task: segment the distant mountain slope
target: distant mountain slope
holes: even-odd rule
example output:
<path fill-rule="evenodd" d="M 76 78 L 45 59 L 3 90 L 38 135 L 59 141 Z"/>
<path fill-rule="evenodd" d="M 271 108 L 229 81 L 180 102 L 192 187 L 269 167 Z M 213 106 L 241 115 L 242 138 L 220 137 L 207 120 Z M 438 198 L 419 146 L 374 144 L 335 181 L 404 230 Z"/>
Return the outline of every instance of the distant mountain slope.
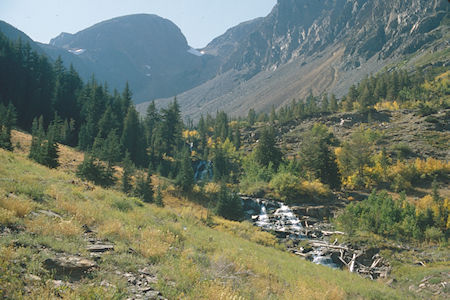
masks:
<path fill-rule="evenodd" d="M 209 43 L 202 51 L 207 54 L 213 55 L 219 57 L 222 63 L 225 63 L 230 57 L 234 53 L 238 50 L 241 45 L 242 41 L 246 39 L 253 32 L 258 29 L 263 22 L 265 18 L 256 18 L 256 19 L 244 22 L 236 26 L 229 29 L 222 35 L 216 38 Z"/>
<path fill-rule="evenodd" d="M 326 91 L 335 93 L 339 96 L 343 95 L 349 86 L 362 79 L 365 74 L 373 73 L 390 64 L 417 54 L 434 51 L 448 47 L 448 0 L 414 0 L 410 1 L 390 0 L 326 0 L 322 1 L 300 0 L 278 0 L 277 4 L 268 16 L 246 26 L 245 34 L 240 35 L 240 40 L 232 44 L 225 59 L 223 54 L 211 50 L 225 48 L 229 43 L 228 35 L 233 29 L 216 39 L 213 46 L 208 45 L 204 51 L 221 56 L 220 74 L 215 78 L 178 96 L 183 112 L 195 119 L 202 113 L 224 110 L 233 114 L 245 115 L 250 107 L 267 111 L 274 105 L 277 107 L 292 100 L 304 97 L 311 90 L 316 94 Z M 167 103 L 167 99 L 161 99 L 156 102 L 160 105 Z M 145 111 L 146 104 L 138 106 L 140 111 Z"/>
<path fill-rule="evenodd" d="M 20 39 L 24 44 L 29 43 L 31 48 L 41 54 L 45 53 L 44 52 L 37 43 L 36 43 L 27 35 L 23 32 L 11 25 L 1 20 L 0 21 L 0 32 L 2 32 L 9 40 L 13 41 L 17 41 Z"/>
<path fill-rule="evenodd" d="M 215 57 L 202 54 L 189 47 L 184 36 L 178 27 L 170 21 L 154 15 L 140 14 L 120 17 L 105 21 L 74 34 L 63 33 L 50 41 L 50 47 L 44 47 L 50 53 L 59 47 L 78 56 L 82 61 L 72 61 L 81 74 L 86 64 L 91 65 L 97 77 L 102 81 L 107 81 L 110 87 L 121 89 L 127 80 L 135 94 L 134 98 L 137 102 L 147 99 L 172 96 L 193 87 L 205 81 L 214 75 L 216 71 L 212 71 L 206 66 L 214 66 Z"/>

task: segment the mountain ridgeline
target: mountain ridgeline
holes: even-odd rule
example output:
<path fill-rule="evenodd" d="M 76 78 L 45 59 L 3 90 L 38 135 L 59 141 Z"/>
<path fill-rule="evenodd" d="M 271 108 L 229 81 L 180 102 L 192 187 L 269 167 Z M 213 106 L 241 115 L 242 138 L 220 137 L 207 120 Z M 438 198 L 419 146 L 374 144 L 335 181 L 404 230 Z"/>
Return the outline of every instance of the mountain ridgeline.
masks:
<path fill-rule="evenodd" d="M 53 60 L 57 60 L 60 56 L 68 69 L 72 64 L 84 81 L 88 81 L 93 74 L 102 82 L 108 82 L 110 88 L 121 90 L 125 87 L 125 82 L 129 82 L 134 94 L 135 102 L 164 97 L 171 97 L 179 93 L 194 87 L 212 77 L 218 65 L 218 60 L 215 56 L 204 55 L 190 47 L 180 29 L 172 22 L 155 15 L 139 14 L 120 17 L 99 23 L 75 34 L 63 33 L 51 40 L 49 44 L 35 43 L 23 33 L 4 22 L 0 23 L 0 29 L 10 40 L 16 40 L 20 37 L 24 43 L 28 41 L 34 50 L 47 54 Z"/>
<path fill-rule="evenodd" d="M 261 111 L 269 111 L 273 105 L 279 107 L 288 103 L 294 99 L 304 98 L 312 91 L 316 96 L 324 92 L 334 93 L 339 97 L 345 94 L 349 87 L 360 80 L 364 75 L 377 72 L 386 66 L 420 54 L 438 51 L 447 48 L 448 32 L 448 2 L 443 0 L 429 1 L 391 1 L 379 0 L 375 1 L 357 0 L 349 1 L 339 0 L 313 1 L 301 0 L 280 0 L 267 17 L 238 25 L 216 39 L 202 50 L 207 54 L 221 56 L 221 64 L 216 77 L 193 89 L 178 96 L 182 110 L 188 115 L 196 119 L 201 113 L 223 110 L 233 114 L 243 115 L 251 108 Z M 168 100 L 163 98 L 159 103 L 163 104 Z M 142 111 L 146 108 L 137 108 Z"/>
<path fill-rule="evenodd" d="M 63 33 L 52 40 L 49 45 L 72 52 L 84 61 L 95 66 L 95 75 L 103 81 L 107 81 L 114 88 L 123 88 L 124 82 L 128 81 L 134 92 L 136 101 L 171 96 L 193 87 L 205 80 L 204 73 L 208 73 L 204 68 L 214 57 L 203 57 L 189 47 L 186 39 L 179 28 L 172 22 L 154 15 L 139 14 L 121 17 L 102 22 L 75 34 Z"/>
<path fill-rule="evenodd" d="M 68 69 L 71 63 L 85 82 L 94 74 L 100 82 L 107 82 L 110 89 L 123 90 L 127 81 L 133 91 L 135 103 L 145 102 L 137 108 L 143 114 L 149 101 L 156 100 L 157 106 L 166 106 L 174 96 L 178 96 L 182 113 L 196 120 L 202 114 L 223 110 L 234 115 L 245 115 L 250 108 L 267 112 L 274 106 L 279 107 L 309 95 L 311 90 L 316 96 L 328 91 L 342 97 L 351 85 L 358 82 L 364 75 L 377 72 L 387 66 L 422 55 L 439 51 L 448 47 L 448 0 L 415 0 L 411 1 L 363 0 L 279 0 L 269 15 L 239 24 L 213 40 L 204 49 L 192 49 L 179 28 L 172 22 L 155 15 L 141 14 L 119 17 L 96 24 L 75 34 L 63 33 L 51 40 L 50 44 L 34 43 L 24 34 L 5 23 L 0 23 L 0 29 L 8 38 L 15 40 L 18 36 L 31 44 L 33 49 L 47 54 L 54 61 L 60 56 Z M 449 63 L 447 57 L 442 63 Z"/>

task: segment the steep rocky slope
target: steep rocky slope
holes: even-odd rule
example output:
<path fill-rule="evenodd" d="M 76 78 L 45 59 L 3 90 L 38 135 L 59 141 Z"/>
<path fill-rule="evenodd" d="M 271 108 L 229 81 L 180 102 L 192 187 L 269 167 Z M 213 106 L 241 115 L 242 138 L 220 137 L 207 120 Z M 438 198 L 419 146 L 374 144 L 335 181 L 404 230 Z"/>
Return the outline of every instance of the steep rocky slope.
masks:
<path fill-rule="evenodd" d="M 302 141 L 306 133 L 317 123 L 326 125 L 340 141 L 346 141 L 361 125 L 381 133 L 381 140 L 378 147 L 384 147 L 391 152 L 395 152 L 396 147 L 400 145 L 407 145 L 410 151 L 408 156 L 418 158 L 433 158 L 448 161 L 450 157 L 448 146 L 450 142 L 450 110 L 446 109 L 424 117 L 416 110 L 404 110 L 390 111 L 386 110 L 375 112 L 371 115 L 372 122 L 368 122 L 367 114 L 356 112 L 349 112 L 319 115 L 305 120 L 291 122 L 281 125 L 277 123 L 274 127 L 277 133 L 277 144 L 285 151 L 288 156 L 295 156 L 299 154 Z M 245 148 L 250 151 L 258 139 L 258 129 L 261 125 L 243 130 L 243 139 L 246 144 Z"/>
<path fill-rule="evenodd" d="M 226 57 L 220 68 L 218 76 L 196 88 L 181 94 L 178 98 L 185 113 L 195 119 L 201 113 L 214 112 L 218 109 L 243 116 L 251 106 L 259 110 L 269 110 L 272 105 L 278 106 L 290 101 L 294 98 L 301 98 L 311 90 L 317 94 L 326 91 L 335 93 L 339 96 L 344 94 L 348 87 L 361 79 L 363 75 L 376 72 L 387 65 L 404 59 L 409 56 L 448 48 L 448 2 L 443 0 L 423 1 L 425 0 L 403 1 L 332 0 L 322 1 L 294 0 L 279 0 L 271 13 L 265 19 L 254 21 L 251 25 L 237 27 L 244 33 L 238 36 L 240 40 L 227 49 L 235 51 Z M 224 41 L 224 48 L 228 43 L 231 30 L 222 37 L 215 40 L 213 47 L 209 46 L 204 49 L 221 49 L 217 42 Z M 162 99 L 157 102 L 164 106 L 168 99 Z M 211 52 L 224 60 L 223 54 Z M 145 111 L 145 104 L 139 110 Z"/>
<path fill-rule="evenodd" d="M 51 41 L 50 45 L 32 43 L 38 50 L 42 50 L 54 60 L 61 55 L 67 66 L 72 63 L 86 81 L 94 72 L 98 80 L 108 82 L 110 88 L 123 89 L 126 81 L 130 83 L 136 103 L 156 99 L 158 104 L 163 106 L 177 94 L 184 114 L 195 119 L 201 114 L 223 110 L 235 115 L 245 115 L 250 107 L 263 112 L 290 102 L 293 98 L 301 99 L 311 91 L 317 95 L 325 91 L 341 96 L 347 91 L 348 87 L 358 81 L 366 74 L 375 73 L 384 67 L 407 60 L 406 67 L 414 67 L 414 62 L 421 57 L 449 47 L 449 2 L 444 0 L 414 0 L 410 1 L 366 0 L 279 0 L 268 16 L 242 23 L 230 29 L 199 51 L 190 48 L 180 29 L 170 21 L 154 15 L 141 14 L 120 17 L 102 22 L 75 34 L 63 33 Z M 0 24 L 0 30 L 11 32 L 7 26 Z M 144 113 L 147 102 L 137 108 Z M 440 63 L 448 65 L 448 56 Z"/>

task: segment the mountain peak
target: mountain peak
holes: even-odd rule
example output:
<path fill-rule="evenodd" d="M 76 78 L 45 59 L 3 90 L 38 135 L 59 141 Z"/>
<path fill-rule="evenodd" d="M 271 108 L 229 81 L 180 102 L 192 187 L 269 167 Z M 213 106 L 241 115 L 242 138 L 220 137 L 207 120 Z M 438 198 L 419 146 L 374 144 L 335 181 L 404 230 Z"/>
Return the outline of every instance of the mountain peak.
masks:
<path fill-rule="evenodd" d="M 110 86 L 120 90 L 124 88 L 124 84 L 128 81 L 134 92 L 134 98 L 136 102 L 163 97 L 171 97 L 187 89 L 192 88 L 208 78 L 202 68 L 208 58 L 190 47 L 180 29 L 171 21 L 153 14 L 134 14 L 114 18 L 96 24 L 74 34 L 62 33 L 57 37 L 51 40 L 51 45 L 74 54 L 86 64 L 96 66 L 95 76 L 103 81 L 107 81 Z M 76 67 L 78 62 L 74 61 Z"/>

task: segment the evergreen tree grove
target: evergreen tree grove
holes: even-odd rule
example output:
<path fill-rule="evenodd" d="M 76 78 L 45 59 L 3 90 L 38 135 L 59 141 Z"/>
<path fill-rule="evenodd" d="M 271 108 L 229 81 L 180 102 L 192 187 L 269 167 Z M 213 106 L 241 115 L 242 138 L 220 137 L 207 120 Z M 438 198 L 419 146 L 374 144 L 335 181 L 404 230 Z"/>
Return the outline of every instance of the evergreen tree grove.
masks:
<path fill-rule="evenodd" d="M 182 152 L 181 156 L 180 167 L 179 173 L 176 179 L 177 184 L 181 189 L 184 192 L 190 192 L 192 189 L 194 185 L 194 172 L 192 166 L 191 158 L 190 156 L 190 152 L 188 148 L 185 148 Z"/>
<path fill-rule="evenodd" d="M 255 158 L 257 162 L 263 166 L 267 167 L 271 162 L 276 171 L 282 160 L 282 154 L 280 150 L 276 145 L 275 136 L 273 130 L 268 128 L 264 128 L 261 134 L 261 136 L 255 150 Z"/>

